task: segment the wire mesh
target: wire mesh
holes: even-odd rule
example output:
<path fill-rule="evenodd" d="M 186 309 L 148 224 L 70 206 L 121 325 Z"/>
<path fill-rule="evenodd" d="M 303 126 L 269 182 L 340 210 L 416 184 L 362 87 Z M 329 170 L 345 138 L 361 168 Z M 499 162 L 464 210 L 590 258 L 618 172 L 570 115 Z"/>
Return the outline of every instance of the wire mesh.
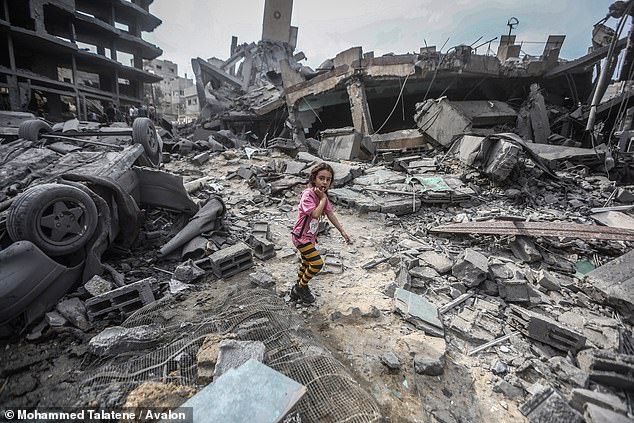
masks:
<path fill-rule="evenodd" d="M 170 302 L 170 298 L 164 298 L 139 310 L 127 319 L 121 326 L 129 328 L 144 325 L 159 326 L 163 334 L 161 346 L 147 353 L 126 353 L 94 364 L 81 386 L 82 395 L 102 403 L 112 402 L 113 391 L 119 393 L 119 402 L 123 401 L 128 393 L 144 382 L 150 381 L 197 386 L 198 371 L 197 353 L 209 335 L 225 336 L 230 334 L 239 340 L 262 341 L 266 347 L 265 364 L 307 387 L 307 392 L 295 407 L 305 422 L 346 422 L 355 423 L 378 422 L 381 418 L 378 406 L 374 400 L 352 377 L 345 368 L 306 328 L 301 319 L 288 308 L 280 298 L 270 291 L 262 290 L 252 290 L 230 298 L 211 311 L 201 311 L 199 321 L 167 322 L 163 315 L 163 310 Z"/>

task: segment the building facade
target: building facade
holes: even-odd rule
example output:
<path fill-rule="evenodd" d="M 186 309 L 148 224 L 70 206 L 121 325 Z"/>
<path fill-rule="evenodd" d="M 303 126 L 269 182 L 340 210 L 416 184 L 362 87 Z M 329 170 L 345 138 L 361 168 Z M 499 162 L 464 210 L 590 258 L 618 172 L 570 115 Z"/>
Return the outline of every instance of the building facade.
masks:
<path fill-rule="evenodd" d="M 144 66 L 145 70 L 162 78 L 160 82 L 150 85 L 146 87 L 146 102 L 155 105 L 158 114 L 171 122 L 178 122 L 182 123 L 186 121 L 187 109 L 187 99 L 186 94 L 187 90 L 194 86 L 193 79 L 188 79 L 186 73 L 184 78 L 178 75 L 178 65 L 168 60 L 163 60 L 156 59 L 149 61 L 145 61 Z"/>
<path fill-rule="evenodd" d="M 53 120 L 61 120 L 75 116 L 84 120 L 93 113 L 100 113 L 112 103 L 124 110 L 131 105 L 140 105 L 143 101 L 144 84 L 158 82 L 161 77 L 143 70 L 143 59 L 151 60 L 163 54 L 160 48 L 143 40 L 142 33 L 153 31 L 162 21 L 148 11 L 153 0 L 0 0 L 0 109 L 31 111 Z"/>

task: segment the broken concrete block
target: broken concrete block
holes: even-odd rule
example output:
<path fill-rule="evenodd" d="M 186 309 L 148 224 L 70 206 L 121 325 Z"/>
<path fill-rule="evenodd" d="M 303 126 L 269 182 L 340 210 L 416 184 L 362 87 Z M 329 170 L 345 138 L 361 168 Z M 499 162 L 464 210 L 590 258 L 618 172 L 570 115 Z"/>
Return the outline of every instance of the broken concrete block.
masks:
<path fill-rule="evenodd" d="M 520 236 L 510 243 L 510 248 L 514 255 L 520 260 L 527 263 L 532 263 L 543 259 L 532 240 L 525 237 Z"/>
<path fill-rule="evenodd" d="M 92 328 L 92 326 L 86 317 L 87 309 L 83 302 L 78 298 L 74 297 L 74 298 L 67 299 L 60 302 L 56 305 L 56 310 L 74 326 L 84 331 L 86 331 Z"/>
<path fill-rule="evenodd" d="M 482 310 L 474 310 L 472 306 L 467 306 L 458 314 L 453 317 L 449 326 L 449 329 L 457 334 L 461 338 L 467 341 L 479 345 L 492 341 L 503 335 L 502 320 Z"/>
<path fill-rule="evenodd" d="M 252 231 L 253 236 L 272 241 L 272 238 L 270 230 L 270 226 L 268 222 L 264 221 L 253 222 Z"/>
<path fill-rule="evenodd" d="M 618 188 L 617 193 L 615 197 L 615 199 L 621 203 L 626 204 L 630 204 L 634 202 L 634 195 L 630 191 L 623 188 Z"/>
<path fill-rule="evenodd" d="M 267 239 L 261 237 L 251 236 L 248 241 L 248 243 L 253 249 L 253 253 L 258 259 L 263 260 L 268 260 L 276 255 L 275 248 L 275 244 Z"/>
<path fill-rule="evenodd" d="M 324 262 L 324 266 L 321 272 L 325 274 L 342 274 L 344 271 L 344 267 L 343 262 L 340 257 L 329 254 L 325 254 L 323 257 Z"/>
<path fill-rule="evenodd" d="M 263 342 L 257 341 L 249 341 L 223 340 L 220 344 L 218 357 L 214 371 L 214 381 L 230 369 L 237 368 L 251 359 L 257 360 L 259 362 L 263 362 L 266 348 Z"/>
<path fill-rule="evenodd" d="M 215 274 L 218 278 L 225 278 L 234 275 L 247 269 L 253 266 L 252 251 L 245 243 L 239 243 L 230 247 L 220 250 L 209 256 L 210 263 Z"/>
<path fill-rule="evenodd" d="M 193 157 L 192 162 L 194 164 L 200 166 L 209 161 L 210 157 L 210 156 L 208 152 L 203 152 Z"/>
<path fill-rule="evenodd" d="M 452 267 L 452 274 L 468 287 L 475 287 L 485 280 L 488 275 L 489 268 L 487 257 L 471 248 L 466 249 L 464 257 L 458 260 Z"/>
<path fill-rule="evenodd" d="M 416 373 L 418 374 L 430 376 L 437 376 L 442 375 L 444 371 L 445 361 L 443 356 L 436 358 L 430 358 L 426 356 L 422 356 L 416 353 L 414 357 L 414 368 Z"/>
<path fill-rule="evenodd" d="M 593 382 L 626 390 L 634 390 L 634 356 L 627 354 L 620 354 L 608 351 L 598 350 L 593 350 L 590 365 L 590 378 Z"/>
<path fill-rule="evenodd" d="M 508 382 L 504 380 L 500 380 L 493 388 L 494 393 L 495 392 L 501 393 L 510 400 L 513 400 L 524 397 L 524 391 L 522 388 L 515 386 Z"/>
<path fill-rule="evenodd" d="M 585 344 L 586 338 L 579 333 L 547 317 L 514 305 L 510 305 L 509 322 L 523 333 L 531 338 L 547 344 L 559 350 L 576 352 L 581 349 Z"/>
<path fill-rule="evenodd" d="M 215 335 L 209 335 L 205 338 L 196 355 L 197 363 L 197 380 L 199 384 L 209 384 L 213 379 L 213 375 L 219 352 L 220 343 L 226 338 L 222 336 L 213 334 Z"/>
<path fill-rule="evenodd" d="M 95 318 L 105 316 L 112 312 L 124 314 L 131 313 L 144 306 L 155 301 L 155 298 L 152 290 L 151 283 L 157 280 L 153 278 L 148 278 L 108 292 L 96 297 L 91 298 L 86 301 L 86 309 L 89 319 L 94 320 Z"/>
<path fill-rule="evenodd" d="M 556 277 L 546 270 L 543 269 L 538 272 L 537 281 L 541 287 L 548 291 L 561 291 L 561 286 L 559 282 Z"/>
<path fill-rule="evenodd" d="M 508 365 L 499 360 L 496 360 L 496 361 L 492 367 L 491 370 L 494 375 L 503 375 L 507 373 L 508 373 L 509 369 Z"/>
<path fill-rule="evenodd" d="M 411 283 L 412 279 L 408 269 L 405 264 L 401 263 L 398 271 L 396 277 L 395 281 L 386 286 L 383 292 L 386 296 L 394 297 L 397 289 L 401 288 L 407 290 L 411 289 Z"/>
<path fill-rule="evenodd" d="M 250 274 L 249 275 L 249 280 L 254 284 L 262 288 L 266 289 L 271 288 L 275 286 L 275 282 L 270 274 L 263 272 L 255 272 Z"/>
<path fill-rule="evenodd" d="M 452 269 L 453 261 L 446 256 L 432 251 L 426 251 L 417 256 L 439 273 L 442 274 L 448 273 Z"/>
<path fill-rule="evenodd" d="M 395 353 L 390 351 L 383 354 L 381 358 L 382 363 L 388 367 L 391 371 L 395 371 L 400 369 L 401 368 L 401 364 L 400 359 Z"/>
<path fill-rule="evenodd" d="M 52 312 L 47 312 L 45 315 L 45 319 L 47 323 L 50 327 L 61 327 L 65 325 L 68 321 L 59 313 L 55 311 L 50 311 Z"/>
<path fill-rule="evenodd" d="M 248 180 L 255 175 L 253 171 L 249 168 L 243 166 L 238 169 L 236 173 L 239 176 L 243 179 Z"/>
<path fill-rule="evenodd" d="M 628 411 L 627 404 L 618 397 L 618 396 L 606 393 L 588 390 L 588 389 L 575 388 L 571 391 L 569 404 L 578 411 L 583 412 L 586 403 L 594 404 L 600 407 L 622 414 L 627 414 Z"/>
<path fill-rule="evenodd" d="M 566 401 L 556 392 L 551 388 L 547 388 L 534 395 L 526 402 L 520 406 L 519 411 L 528 418 L 529 422 L 534 423 L 583 423 L 583 417 L 578 412 L 568 405 Z"/>
<path fill-rule="evenodd" d="M 601 302 L 609 304 L 617 308 L 625 319 L 632 323 L 634 322 L 634 249 L 618 258 L 609 262 L 598 268 L 593 270 L 586 274 L 586 279 L 587 283 L 583 288 L 585 293 L 594 299 Z"/>
<path fill-rule="evenodd" d="M 551 357 L 548 362 L 552 370 L 555 374 L 562 382 L 577 388 L 587 388 L 589 381 L 589 375 L 570 363 L 566 358 L 559 356 Z"/>
<path fill-rule="evenodd" d="M 388 198 L 382 199 L 377 201 L 380 206 L 380 212 L 386 214 L 390 213 L 399 216 L 414 213 L 419 210 L 422 204 L 422 200 L 417 197 L 416 199 L 412 198 L 402 197 L 394 197 L 392 198 Z"/>
<path fill-rule="evenodd" d="M 88 281 L 84 284 L 84 287 L 89 294 L 93 296 L 97 296 L 105 293 L 111 291 L 114 287 L 112 283 L 104 279 L 98 275 L 95 275 Z"/>
<path fill-rule="evenodd" d="M 160 340 L 164 332 L 161 327 L 153 325 L 145 325 L 129 328 L 117 326 L 107 328 L 89 340 L 88 349 L 92 354 L 102 357 L 117 355 L 131 351 L 135 351 L 147 349 L 156 346 Z"/>
<path fill-rule="evenodd" d="M 414 118 L 419 129 L 431 142 L 449 147 L 455 135 L 472 132 L 472 128 L 493 127 L 497 125 L 507 123 L 515 127 L 518 114 L 507 104 L 500 101 L 449 101 L 444 97 L 437 100 L 430 99 L 416 105 L 416 113 Z"/>
<path fill-rule="evenodd" d="M 634 423 L 634 420 L 629 418 L 626 416 L 591 403 L 586 406 L 584 416 L 586 423 Z"/>
<path fill-rule="evenodd" d="M 525 280 L 499 280 L 497 284 L 499 292 L 499 296 L 503 298 L 509 302 L 526 302 L 530 300 L 529 291 L 527 283 Z"/>
<path fill-rule="evenodd" d="M 431 267 L 415 267 L 408 271 L 412 277 L 421 279 L 426 282 L 433 282 L 436 278 L 440 277 L 439 273 Z"/>
<path fill-rule="evenodd" d="M 499 181 L 503 181 L 507 179 L 517 164 L 521 150 L 520 147 L 510 142 L 499 139 L 494 141 L 487 152 L 486 160 L 483 169 L 484 173 Z"/>
<path fill-rule="evenodd" d="M 183 283 L 188 284 L 203 276 L 206 272 L 198 266 L 191 259 L 187 261 L 178 265 L 172 275 L 172 279 L 176 280 Z"/>
<path fill-rule="evenodd" d="M 351 127 L 346 128 L 334 129 L 325 130 L 321 132 L 321 142 L 319 150 L 319 156 L 326 159 L 341 160 L 351 160 L 359 157 L 360 153 L 361 142 L 364 136 L 356 131 Z"/>
<path fill-rule="evenodd" d="M 444 337 L 444 327 L 442 322 L 439 318 L 437 308 L 426 300 L 425 298 L 400 288 L 397 288 L 394 297 L 395 311 L 402 316 L 409 322 L 419 329 L 424 331 L 428 335 L 440 337 Z"/>
<path fill-rule="evenodd" d="M 500 295 L 499 292 L 500 292 L 498 283 L 495 282 L 488 278 L 484 280 L 484 282 L 478 287 L 487 295 L 492 296 L 496 296 Z"/>

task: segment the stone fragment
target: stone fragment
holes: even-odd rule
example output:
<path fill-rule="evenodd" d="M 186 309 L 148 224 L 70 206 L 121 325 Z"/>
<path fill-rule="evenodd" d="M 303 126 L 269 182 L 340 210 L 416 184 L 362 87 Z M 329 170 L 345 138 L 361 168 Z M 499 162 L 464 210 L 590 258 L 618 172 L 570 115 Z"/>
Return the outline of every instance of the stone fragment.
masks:
<path fill-rule="evenodd" d="M 537 281 L 545 290 L 550 291 L 561 291 L 561 286 L 559 282 L 555 276 L 546 270 L 543 269 L 538 272 Z"/>
<path fill-rule="evenodd" d="M 586 423 L 634 423 L 634 420 L 629 418 L 622 414 L 617 413 L 608 409 L 603 408 L 594 404 L 588 404 L 585 409 L 584 416 Z"/>
<path fill-rule="evenodd" d="M 468 287 L 474 287 L 478 285 L 487 278 L 489 269 L 487 258 L 482 254 L 472 249 L 466 249 L 464 257 L 455 263 L 452 268 L 452 274 Z"/>
<path fill-rule="evenodd" d="M 74 326 L 85 332 L 93 327 L 89 322 L 86 316 L 86 308 L 83 302 L 78 298 L 74 297 L 74 298 L 67 299 L 60 302 L 56 305 L 56 310 Z"/>
<path fill-rule="evenodd" d="M 501 280 L 498 282 L 499 296 L 509 302 L 526 302 L 530 300 L 530 297 L 527 282 L 524 280 Z"/>
<path fill-rule="evenodd" d="M 112 283 L 106 280 L 98 275 L 95 275 L 88 281 L 84 284 L 84 287 L 88 293 L 92 296 L 98 296 L 105 293 L 110 291 L 114 288 Z"/>
<path fill-rule="evenodd" d="M 579 333 L 545 316 L 515 305 L 510 305 L 509 323 L 517 328 L 523 333 L 531 338 L 547 344 L 562 351 L 570 351 L 575 352 L 581 349 L 585 344 L 586 338 Z"/>
<path fill-rule="evenodd" d="M 430 376 L 437 376 L 442 375 L 444 371 L 445 361 L 443 356 L 436 358 L 430 358 L 416 353 L 414 357 L 414 368 L 416 373 L 418 374 Z"/>
<path fill-rule="evenodd" d="M 200 166 L 209 161 L 210 157 L 209 153 L 207 152 L 203 152 L 193 157 L 192 162 L 194 164 L 198 166 Z"/>
<path fill-rule="evenodd" d="M 67 320 L 59 313 L 55 311 L 50 311 L 52 312 L 47 312 L 45 316 L 46 321 L 50 327 L 60 327 L 64 326 L 67 322 Z"/>
<path fill-rule="evenodd" d="M 430 267 L 415 267 L 409 271 L 410 275 L 416 278 L 421 279 L 426 282 L 433 282 L 436 278 L 440 276 L 437 271 Z"/>
<path fill-rule="evenodd" d="M 453 265 L 453 261 L 446 256 L 432 251 L 426 251 L 417 256 L 421 259 L 434 269 L 436 271 L 441 274 L 447 273 L 451 271 Z"/>
<path fill-rule="evenodd" d="M 492 373 L 496 375 L 502 375 L 508 373 L 509 369 L 508 365 L 498 360 L 497 360 L 491 369 Z"/>
<path fill-rule="evenodd" d="M 163 334 L 163 329 L 158 326 L 152 325 L 145 325 L 129 328 L 117 326 L 107 328 L 97 335 L 92 338 L 89 342 L 88 349 L 92 354 L 103 357 L 116 355 L 131 351 L 142 350 L 153 347 L 158 344 Z"/>
<path fill-rule="evenodd" d="M 584 407 L 587 402 L 616 412 L 622 414 L 627 414 L 628 409 L 626 403 L 617 396 L 610 394 L 578 388 L 574 388 L 571 392 L 570 397 L 570 403 L 573 408 L 580 412 L 584 412 Z"/>
<path fill-rule="evenodd" d="M 493 388 L 494 392 L 502 393 L 506 397 L 511 400 L 515 400 L 524 396 L 524 391 L 522 388 L 515 386 L 508 382 L 504 380 L 500 380 Z"/>
<path fill-rule="evenodd" d="M 387 296 L 394 297 L 397 289 L 401 288 L 407 290 L 411 288 L 411 283 L 412 279 L 408 269 L 405 264 L 401 263 L 395 281 L 387 285 L 384 289 L 383 293 Z"/>
<path fill-rule="evenodd" d="M 548 362 L 552 370 L 558 378 L 567 384 L 577 388 L 587 388 L 589 381 L 589 375 L 570 363 L 566 358 L 559 356 L 551 357 Z"/>
<path fill-rule="evenodd" d="M 395 354 L 396 353 L 390 351 L 383 354 L 381 358 L 382 363 L 386 366 L 391 370 L 393 371 L 398 370 L 401 368 L 401 362 L 399 356 Z"/>
<path fill-rule="evenodd" d="M 204 275 L 206 272 L 198 266 L 191 259 L 177 266 L 171 278 L 181 282 L 187 284 L 192 282 Z"/>
<path fill-rule="evenodd" d="M 215 366 L 213 379 L 215 380 L 229 370 L 240 366 L 253 358 L 259 362 L 263 362 L 266 349 L 264 343 L 259 341 L 249 341 L 223 340 L 220 344 L 217 362 Z"/>
<path fill-rule="evenodd" d="M 551 388 L 546 388 L 540 392 L 536 393 L 526 402 L 520 406 L 519 411 L 528 418 L 529 422 L 534 423 L 583 423 L 583 417 L 575 410 L 556 392 Z"/>
<path fill-rule="evenodd" d="M 532 263 L 543 259 L 532 240 L 529 239 L 529 238 L 518 236 L 515 240 L 510 243 L 511 250 L 516 257 L 520 260 L 527 263 Z"/>
<path fill-rule="evenodd" d="M 255 272 L 249 274 L 249 279 L 253 284 L 266 289 L 273 287 L 275 283 L 271 274 L 264 272 Z"/>

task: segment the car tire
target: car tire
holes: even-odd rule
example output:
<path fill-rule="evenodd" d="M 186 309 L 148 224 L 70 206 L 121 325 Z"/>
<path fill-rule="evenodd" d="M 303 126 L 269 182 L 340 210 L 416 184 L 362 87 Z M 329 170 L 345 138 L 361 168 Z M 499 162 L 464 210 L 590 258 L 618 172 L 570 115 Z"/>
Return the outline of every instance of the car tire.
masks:
<path fill-rule="evenodd" d="M 70 254 L 77 251 L 85 245 L 94 233 L 98 222 L 98 214 L 96 206 L 88 194 L 75 187 L 58 184 L 41 184 L 28 189 L 18 197 L 9 208 L 6 225 L 8 233 L 13 241 L 29 240 L 49 256 L 60 256 Z"/>
<path fill-rule="evenodd" d="M 152 121 L 148 118 L 136 118 L 133 123 L 133 141 L 143 146 L 147 158 L 153 166 L 157 167 L 161 161 L 161 147 L 155 127 Z"/>
<path fill-rule="evenodd" d="M 30 141 L 38 141 L 42 132 L 47 133 L 52 132 L 52 127 L 45 122 L 41 120 L 33 119 L 35 120 L 27 120 L 21 123 L 18 130 L 18 137 Z"/>

